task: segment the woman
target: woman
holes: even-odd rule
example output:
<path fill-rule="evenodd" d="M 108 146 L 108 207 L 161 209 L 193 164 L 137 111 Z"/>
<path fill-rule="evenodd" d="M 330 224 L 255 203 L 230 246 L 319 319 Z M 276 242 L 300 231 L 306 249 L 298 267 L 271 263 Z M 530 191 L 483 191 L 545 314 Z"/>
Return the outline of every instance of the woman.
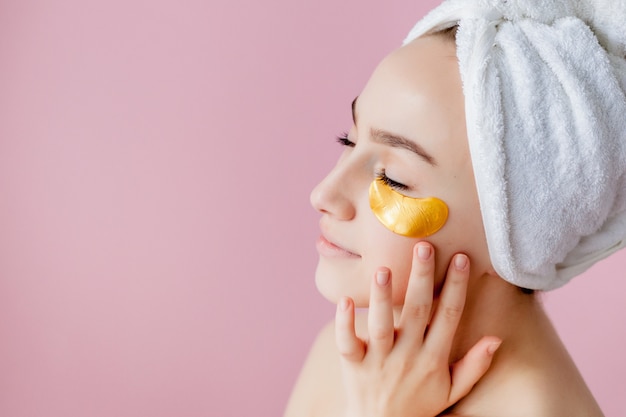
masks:
<path fill-rule="evenodd" d="M 437 415 L 496 416 L 598 416 L 602 414 L 531 289 L 546 290 L 560 286 L 598 260 L 622 247 L 626 233 L 625 148 L 626 37 L 614 16 L 626 16 L 626 7 L 563 2 L 447 1 L 414 27 L 403 47 L 391 53 L 380 64 L 352 106 L 354 123 L 349 133 L 338 139 L 345 149 L 336 166 L 311 194 L 312 205 L 322 214 L 316 283 L 323 296 L 338 304 L 336 321 L 322 330 L 306 362 L 287 409 L 286 416 L 433 416 Z M 369 307 L 369 316 L 355 314 L 354 307 Z"/>

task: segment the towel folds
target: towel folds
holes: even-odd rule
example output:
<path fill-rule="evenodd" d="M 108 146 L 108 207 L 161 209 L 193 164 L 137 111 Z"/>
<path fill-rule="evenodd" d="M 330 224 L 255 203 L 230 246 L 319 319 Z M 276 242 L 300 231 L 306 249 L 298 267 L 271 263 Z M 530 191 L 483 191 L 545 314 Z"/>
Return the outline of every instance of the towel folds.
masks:
<path fill-rule="evenodd" d="M 561 286 L 596 262 L 626 245 L 626 23 L 626 0 L 577 1 L 539 0 L 447 0 L 417 23 L 406 39 L 405 44 L 420 36 L 457 25 L 457 52 L 465 97 L 468 139 L 491 260 L 495 269 L 502 278 L 521 287 L 548 291 Z"/>

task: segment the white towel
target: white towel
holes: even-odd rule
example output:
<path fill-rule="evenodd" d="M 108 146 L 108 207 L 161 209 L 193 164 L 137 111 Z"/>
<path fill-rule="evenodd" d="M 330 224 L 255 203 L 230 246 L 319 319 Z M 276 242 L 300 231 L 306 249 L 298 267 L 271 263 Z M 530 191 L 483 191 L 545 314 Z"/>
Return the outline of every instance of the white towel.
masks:
<path fill-rule="evenodd" d="M 468 139 L 491 260 L 496 271 L 503 279 L 524 288 L 547 290 L 561 286 L 596 262 L 626 245 L 626 0 L 570 1 L 559 0 L 447 0 L 414 26 L 404 43 L 422 35 L 457 25 L 457 52 L 465 97 Z"/>

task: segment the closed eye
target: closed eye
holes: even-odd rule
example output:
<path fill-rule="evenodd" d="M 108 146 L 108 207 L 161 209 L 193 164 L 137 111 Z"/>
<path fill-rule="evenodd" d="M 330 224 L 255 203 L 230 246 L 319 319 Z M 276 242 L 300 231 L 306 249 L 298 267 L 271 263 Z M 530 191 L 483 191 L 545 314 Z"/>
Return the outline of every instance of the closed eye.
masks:
<path fill-rule="evenodd" d="M 387 176 L 384 170 L 380 170 L 376 175 L 376 179 L 380 180 L 381 181 L 386 185 L 398 191 L 405 191 L 409 189 L 409 187 L 392 179 Z"/>
<path fill-rule="evenodd" d="M 340 145 L 350 147 L 354 147 L 355 145 L 355 143 L 349 140 L 347 131 L 336 137 L 337 142 L 340 144 Z"/>

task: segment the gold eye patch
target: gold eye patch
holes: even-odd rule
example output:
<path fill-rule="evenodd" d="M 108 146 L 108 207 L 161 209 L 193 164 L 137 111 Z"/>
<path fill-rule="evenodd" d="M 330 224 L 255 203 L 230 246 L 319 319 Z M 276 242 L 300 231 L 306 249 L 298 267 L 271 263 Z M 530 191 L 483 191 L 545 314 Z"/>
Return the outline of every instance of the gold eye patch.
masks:
<path fill-rule="evenodd" d="M 430 236 L 439 230 L 446 222 L 448 215 L 448 208 L 445 202 L 435 197 L 421 198 L 414 198 L 402 195 L 378 178 L 371 183 L 369 190 L 370 207 L 375 215 L 383 225 L 393 232 L 405 236 L 418 238 Z"/>

